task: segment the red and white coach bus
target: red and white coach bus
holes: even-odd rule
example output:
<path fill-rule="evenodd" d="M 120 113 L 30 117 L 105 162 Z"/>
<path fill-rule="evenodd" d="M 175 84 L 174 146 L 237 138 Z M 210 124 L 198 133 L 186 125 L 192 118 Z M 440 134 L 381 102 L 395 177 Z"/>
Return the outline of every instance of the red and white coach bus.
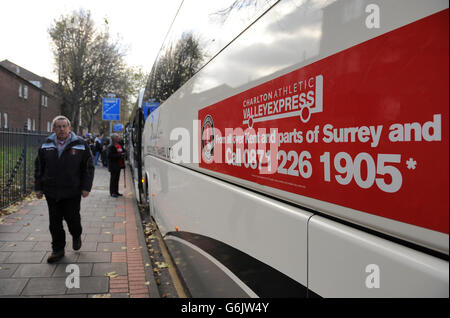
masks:
<path fill-rule="evenodd" d="M 142 100 L 158 99 L 163 103 L 146 119 L 142 141 L 142 174 L 151 216 L 155 219 L 190 294 L 196 297 L 449 297 L 449 4 L 447 0 L 235 0 L 213 1 L 184 0 L 159 55 Z M 185 72 L 191 72 L 179 88 L 174 84 Z M 172 61 L 173 69 L 165 68 Z"/>

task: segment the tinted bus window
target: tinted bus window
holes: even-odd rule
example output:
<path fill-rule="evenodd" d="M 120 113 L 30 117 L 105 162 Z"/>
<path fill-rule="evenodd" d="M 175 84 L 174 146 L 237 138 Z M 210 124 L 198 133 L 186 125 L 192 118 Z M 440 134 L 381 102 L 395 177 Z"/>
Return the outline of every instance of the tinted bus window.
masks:
<path fill-rule="evenodd" d="M 145 100 L 154 99 L 158 102 L 163 102 L 168 98 L 192 76 L 253 22 L 274 4 L 277 0 L 223 0 L 219 1 L 195 0 L 184 0 L 182 5 L 155 62 L 146 87 Z"/>

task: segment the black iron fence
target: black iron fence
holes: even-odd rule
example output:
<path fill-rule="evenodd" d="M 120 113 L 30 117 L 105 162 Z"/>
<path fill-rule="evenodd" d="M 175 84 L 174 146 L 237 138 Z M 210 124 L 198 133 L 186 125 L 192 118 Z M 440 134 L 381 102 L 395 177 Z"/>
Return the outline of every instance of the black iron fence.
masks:
<path fill-rule="evenodd" d="M 0 128 L 0 210 L 15 202 L 20 200 L 32 192 L 34 188 L 34 163 L 39 147 L 50 133 L 46 132 L 40 132 L 16 129 L 4 129 Z"/>

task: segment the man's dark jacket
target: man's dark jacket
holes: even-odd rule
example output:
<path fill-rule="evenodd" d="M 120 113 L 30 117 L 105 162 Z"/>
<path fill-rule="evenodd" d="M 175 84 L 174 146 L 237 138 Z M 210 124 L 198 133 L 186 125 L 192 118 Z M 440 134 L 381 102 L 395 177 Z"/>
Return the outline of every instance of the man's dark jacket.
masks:
<path fill-rule="evenodd" d="M 113 142 L 107 147 L 108 161 L 108 169 L 110 172 L 113 171 L 117 171 L 125 167 L 120 165 L 120 159 L 125 157 L 118 152 Z M 125 154 L 125 150 L 122 146 L 123 151 L 122 154 Z"/>
<path fill-rule="evenodd" d="M 92 154 L 89 145 L 81 138 L 71 132 L 71 138 L 59 158 L 56 142 L 56 134 L 51 134 L 40 148 L 35 163 L 35 191 L 42 191 L 48 197 L 58 200 L 68 198 L 73 198 L 81 195 L 81 190 L 91 191 L 94 175 L 94 170 Z"/>

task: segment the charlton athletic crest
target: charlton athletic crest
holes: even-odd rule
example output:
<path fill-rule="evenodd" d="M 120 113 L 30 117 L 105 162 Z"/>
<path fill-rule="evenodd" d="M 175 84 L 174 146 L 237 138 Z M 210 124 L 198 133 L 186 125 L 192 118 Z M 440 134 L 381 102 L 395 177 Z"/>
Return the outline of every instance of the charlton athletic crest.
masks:
<path fill-rule="evenodd" d="M 203 123 L 202 130 L 202 147 L 203 153 L 207 161 L 210 161 L 214 154 L 214 124 L 211 115 L 207 115 Z"/>

